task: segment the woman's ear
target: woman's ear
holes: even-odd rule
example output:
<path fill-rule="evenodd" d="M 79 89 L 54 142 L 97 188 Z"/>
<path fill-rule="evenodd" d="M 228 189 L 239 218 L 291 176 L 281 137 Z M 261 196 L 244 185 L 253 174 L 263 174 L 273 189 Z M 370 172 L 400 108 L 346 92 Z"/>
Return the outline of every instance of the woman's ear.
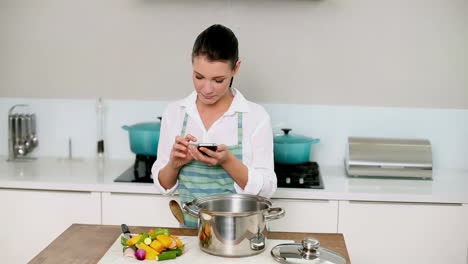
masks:
<path fill-rule="evenodd" d="M 237 60 L 237 61 L 233 70 L 233 76 L 236 75 L 239 69 L 241 64 L 241 60 Z"/>

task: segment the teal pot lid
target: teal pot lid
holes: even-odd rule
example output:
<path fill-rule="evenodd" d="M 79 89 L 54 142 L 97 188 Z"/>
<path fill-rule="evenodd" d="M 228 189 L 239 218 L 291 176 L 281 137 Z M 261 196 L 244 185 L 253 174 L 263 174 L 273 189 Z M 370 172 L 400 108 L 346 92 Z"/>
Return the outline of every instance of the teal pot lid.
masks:
<path fill-rule="evenodd" d="M 274 143 L 277 144 L 291 144 L 312 143 L 318 143 L 320 140 L 317 138 L 312 138 L 305 136 L 297 134 L 292 134 L 289 132 L 293 129 L 286 128 L 281 129 L 283 130 L 284 134 L 282 135 L 278 135 L 274 137 Z"/>
<path fill-rule="evenodd" d="M 161 123 L 159 122 L 140 122 L 142 123 L 137 123 L 133 125 L 129 126 L 126 125 L 122 126 L 123 129 L 128 130 L 148 131 L 154 132 L 155 131 L 160 131 Z"/>

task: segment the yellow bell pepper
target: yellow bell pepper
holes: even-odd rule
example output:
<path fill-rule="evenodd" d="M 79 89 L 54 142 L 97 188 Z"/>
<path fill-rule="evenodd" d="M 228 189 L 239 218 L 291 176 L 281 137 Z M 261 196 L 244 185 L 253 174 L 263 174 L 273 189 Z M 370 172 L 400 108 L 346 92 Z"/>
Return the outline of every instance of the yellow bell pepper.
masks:
<path fill-rule="evenodd" d="M 136 244 L 142 236 L 143 235 L 138 235 L 131 238 L 132 239 L 127 240 L 127 245 L 132 246 Z"/>
<path fill-rule="evenodd" d="M 160 253 L 154 250 L 154 249 L 143 243 L 139 243 L 141 244 L 138 244 L 138 248 L 146 251 L 146 255 L 145 259 L 152 259 L 152 260 L 156 259 L 156 255 L 157 257 Z"/>
<path fill-rule="evenodd" d="M 159 235 L 155 238 L 160 242 L 161 242 L 164 247 L 165 248 L 169 248 L 173 242 L 173 239 L 171 238 L 167 235 L 163 234 L 164 235 Z"/>
<path fill-rule="evenodd" d="M 157 240 L 153 240 L 151 244 L 150 243 L 150 247 L 154 249 L 154 250 L 158 252 L 162 252 L 165 248 L 161 242 Z"/>
<path fill-rule="evenodd" d="M 157 260 L 158 253 L 157 253 L 149 252 L 151 253 L 147 253 L 145 257 L 145 259 L 150 260 Z"/>

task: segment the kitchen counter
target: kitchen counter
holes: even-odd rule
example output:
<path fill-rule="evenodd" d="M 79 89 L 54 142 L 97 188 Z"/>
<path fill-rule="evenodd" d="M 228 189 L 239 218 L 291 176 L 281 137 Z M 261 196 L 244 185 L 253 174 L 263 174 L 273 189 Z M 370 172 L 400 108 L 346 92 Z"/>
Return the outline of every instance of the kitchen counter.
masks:
<path fill-rule="evenodd" d="M 47 247 L 28 263 L 46 263 L 50 264 L 55 263 L 97 263 L 121 234 L 120 226 L 106 225 L 93 225 L 73 224 L 66 230 Z M 271 239 L 276 239 L 293 240 L 298 243 L 305 237 L 310 236 L 317 238 L 320 242 L 321 246 L 332 250 L 339 253 L 346 258 L 347 262 L 351 264 L 345 242 L 342 234 L 321 234 L 301 233 L 279 232 L 269 232 L 267 237 Z M 174 228 L 169 228 L 171 233 L 180 236 L 197 236 L 197 229 Z M 129 226 L 130 230 L 135 233 L 146 232 L 151 228 L 147 227 L 135 227 Z"/>
<path fill-rule="evenodd" d="M 272 198 L 292 199 L 345 200 L 369 201 L 415 202 L 430 203 L 463 203 L 468 204 L 468 170 L 447 169 L 435 170 L 433 180 L 382 179 L 368 178 L 351 178 L 346 176 L 343 167 L 327 167 L 321 166 L 321 172 L 325 188 L 321 190 L 313 189 L 301 189 L 279 188 Z M 133 165 L 133 160 L 111 160 L 81 159 L 69 160 L 50 157 L 42 157 L 33 161 L 6 162 L 6 156 L 0 156 L 0 188 L 15 189 L 55 190 L 70 191 L 105 192 L 156 194 L 160 192 L 152 183 L 119 183 L 112 181 L 124 171 Z"/>

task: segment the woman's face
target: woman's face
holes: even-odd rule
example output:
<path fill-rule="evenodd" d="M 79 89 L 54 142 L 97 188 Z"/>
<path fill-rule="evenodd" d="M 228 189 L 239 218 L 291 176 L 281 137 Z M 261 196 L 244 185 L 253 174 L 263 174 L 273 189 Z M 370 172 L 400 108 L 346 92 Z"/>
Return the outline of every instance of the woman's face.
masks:
<path fill-rule="evenodd" d="M 232 77 L 236 74 L 240 64 L 239 60 L 233 70 L 229 61 L 210 61 L 204 56 L 197 56 L 193 58 L 193 78 L 194 86 L 198 96 L 198 99 L 201 103 L 211 105 L 216 103 L 222 99 L 231 95 L 229 85 Z"/>

